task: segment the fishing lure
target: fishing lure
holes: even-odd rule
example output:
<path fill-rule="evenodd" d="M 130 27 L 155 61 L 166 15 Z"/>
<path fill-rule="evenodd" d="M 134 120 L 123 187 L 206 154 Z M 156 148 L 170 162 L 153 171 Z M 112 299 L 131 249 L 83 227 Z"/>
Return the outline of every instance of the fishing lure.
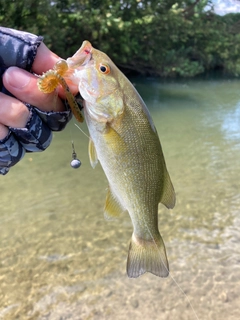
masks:
<path fill-rule="evenodd" d="M 59 60 L 55 65 L 53 69 L 49 70 L 41 76 L 38 80 L 37 84 L 40 91 L 46 93 L 51 93 L 60 85 L 62 86 L 65 92 L 66 98 L 74 116 L 79 122 L 83 122 L 84 118 L 81 112 L 78 104 L 75 98 L 71 92 L 63 76 L 65 75 L 68 70 L 68 66 L 66 60 Z M 77 157 L 74 146 L 74 144 L 72 141 L 72 156 L 71 167 L 75 169 L 79 168 L 81 165 L 81 161 Z"/>
<path fill-rule="evenodd" d="M 54 68 L 49 70 L 41 76 L 38 80 L 38 87 L 40 91 L 45 93 L 49 93 L 53 92 L 60 84 L 62 86 L 65 92 L 66 96 L 66 98 L 74 116 L 79 122 L 83 122 L 84 118 L 76 101 L 75 98 L 71 92 L 64 78 L 64 76 L 68 70 L 68 65 L 66 61 L 64 60 L 60 60 L 55 64 Z"/>
<path fill-rule="evenodd" d="M 76 154 L 74 146 L 74 142 L 72 140 L 72 160 L 70 164 L 72 168 L 76 169 L 80 167 L 81 165 L 81 161 L 77 158 L 77 154 Z"/>

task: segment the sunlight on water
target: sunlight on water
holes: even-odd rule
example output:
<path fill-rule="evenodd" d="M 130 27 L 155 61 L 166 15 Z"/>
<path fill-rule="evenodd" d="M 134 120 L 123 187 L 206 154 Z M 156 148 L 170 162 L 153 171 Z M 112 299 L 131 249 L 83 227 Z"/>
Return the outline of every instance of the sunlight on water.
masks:
<path fill-rule="evenodd" d="M 0 319 L 117 319 L 195 319 L 188 302 L 171 278 L 163 279 L 147 274 L 135 280 L 128 279 L 125 271 L 129 240 L 133 231 L 129 217 L 125 214 L 117 221 L 104 221 L 103 211 L 107 182 L 99 165 L 93 170 L 90 166 L 87 153 L 88 140 L 72 122 L 63 133 L 54 133 L 52 145 L 42 154 L 26 154 L 25 158 L 5 176 L 0 178 Z M 239 319 L 240 251 L 239 213 L 240 203 L 239 191 L 240 185 L 239 161 L 240 157 L 240 81 L 187 81 L 163 83 L 152 79 L 144 80 L 134 79 L 137 88 L 148 105 L 160 137 L 167 164 L 177 195 L 177 205 L 171 212 L 159 205 L 159 227 L 166 245 L 172 276 L 186 293 L 200 319 Z M 70 167 L 72 138 L 77 153 L 82 162 L 81 169 L 75 170 Z M 86 125 L 81 125 L 82 129 L 87 132 Z"/>

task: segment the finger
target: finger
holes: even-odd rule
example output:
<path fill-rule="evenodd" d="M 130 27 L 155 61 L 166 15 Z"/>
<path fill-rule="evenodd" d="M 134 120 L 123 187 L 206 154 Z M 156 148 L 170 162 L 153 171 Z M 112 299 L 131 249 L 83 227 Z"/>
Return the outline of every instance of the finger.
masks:
<path fill-rule="evenodd" d="M 16 67 L 11 67 L 6 70 L 3 76 L 3 83 L 6 89 L 13 94 L 16 98 L 20 100 L 28 103 L 39 108 L 40 110 L 45 111 L 64 111 L 65 109 L 63 101 L 57 96 L 55 92 L 48 94 L 43 93 L 38 89 L 37 85 L 38 77 L 26 71 Z"/>
<path fill-rule="evenodd" d="M 40 75 L 44 72 L 48 71 L 48 70 L 53 68 L 56 62 L 59 61 L 60 57 L 58 56 L 50 50 L 47 47 L 44 43 L 43 44 L 42 42 L 37 51 L 37 54 L 33 63 L 32 68 L 33 72 L 39 75 Z"/>
<path fill-rule="evenodd" d="M 0 109 L 0 114 L 1 124 L 7 126 L 19 128 L 24 128 L 28 120 L 30 114 L 28 108 L 20 101 L 14 98 L 4 94 L 0 92 L 0 102 L 1 100 Z M 1 131 L 4 131 L 3 127 L 2 127 Z"/>
<path fill-rule="evenodd" d="M 4 139 L 8 134 L 9 132 L 9 130 L 5 125 L 1 124 L 0 125 L 0 140 Z"/>

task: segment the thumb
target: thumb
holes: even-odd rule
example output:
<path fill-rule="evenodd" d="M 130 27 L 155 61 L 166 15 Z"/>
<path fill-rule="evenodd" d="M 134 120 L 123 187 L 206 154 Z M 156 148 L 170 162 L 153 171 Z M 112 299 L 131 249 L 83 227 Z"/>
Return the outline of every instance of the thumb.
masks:
<path fill-rule="evenodd" d="M 6 89 L 14 95 L 18 99 L 22 101 L 30 104 L 38 108 L 43 111 L 64 111 L 65 109 L 64 105 L 61 99 L 57 96 L 55 92 L 47 94 L 40 92 L 37 86 L 38 77 L 22 69 L 15 67 L 9 67 L 5 72 L 3 76 L 3 83 Z"/>

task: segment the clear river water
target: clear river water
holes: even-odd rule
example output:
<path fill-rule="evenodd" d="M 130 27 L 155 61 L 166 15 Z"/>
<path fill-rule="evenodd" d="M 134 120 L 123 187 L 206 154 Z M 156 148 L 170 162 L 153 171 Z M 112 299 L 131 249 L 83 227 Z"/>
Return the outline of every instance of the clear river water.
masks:
<path fill-rule="evenodd" d="M 240 87 L 240 80 L 187 80 L 168 82 L 150 79 L 132 79 L 149 108 L 160 137 L 168 169 L 176 191 L 177 201 L 174 210 L 167 210 L 163 205 L 159 205 L 159 228 L 166 246 L 171 273 L 168 278 L 160 278 L 148 273 L 136 279 L 129 279 L 126 274 L 126 262 L 129 242 L 132 232 L 132 225 L 128 215 L 123 215 L 118 220 L 106 221 L 103 214 L 107 182 L 100 165 L 93 170 L 88 161 L 88 139 L 75 125 L 74 119 L 63 132 L 54 134 L 51 146 L 43 153 L 29 154 L 5 176 L 0 176 L 0 319 L 63 320 L 67 319 L 78 320 L 112 319 L 117 320 L 134 319 L 159 320 L 202 319 L 231 320 L 240 319 Z M 72 139 L 78 156 L 83 163 L 78 170 L 70 168 Z M 85 125 L 80 125 L 85 134 L 88 130 Z"/>

